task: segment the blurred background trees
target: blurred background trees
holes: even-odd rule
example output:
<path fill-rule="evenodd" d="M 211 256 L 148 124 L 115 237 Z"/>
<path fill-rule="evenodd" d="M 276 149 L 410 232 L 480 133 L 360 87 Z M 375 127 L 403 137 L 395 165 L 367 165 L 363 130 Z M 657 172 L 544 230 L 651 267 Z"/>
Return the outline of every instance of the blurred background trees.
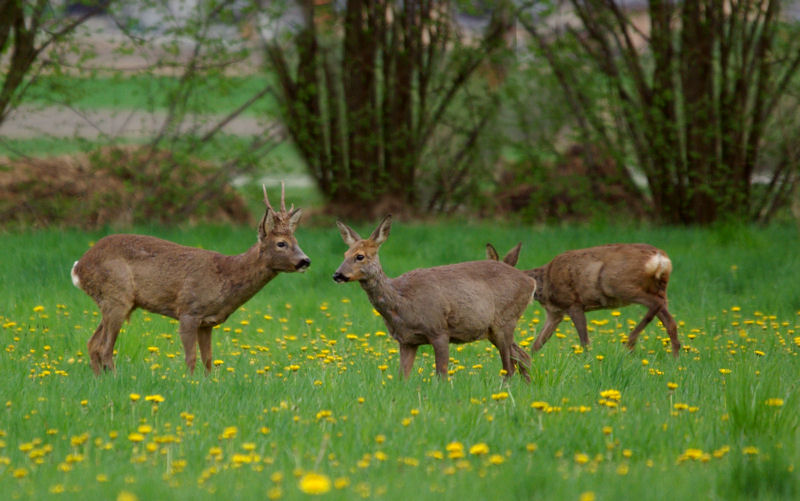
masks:
<path fill-rule="evenodd" d="M 233 184 L 258 194 L 253 184 L 289 177 L 312 190 L 328 215 L 372 219 L 387 211 L 413 216 L 455 212 L 545 222 L 646 219 L 669 224 L 707 224 L 722 220 L 766 222 L 784 213 L 796 195 L 798 175 L 798 70 L 800 55 L 797 2 L 714 0 L 688 2 L 588 0 L 470 1 L 268 0 L 3 0 L 0 7 L 0 156 L 6 156 L 0 176 L 0 206 L 31 206 L 63 189 L 27 190 L 38 195 L 22 204 L 8 193 L 24 193 L 32 178 L 41 183 L 54 168 L 30 168 L 26 179 L 19 164 L 49 153 L 34 139 L 17 139 L 25 114 L 67 112 L 87 126 L 59 143 L 57 154 L 84 153 L 87 168 L 118 176 L 126 190 L 146 193 L 118 210 L 140 215 L 125 220 L 175 222 L 193 218 Z M 122 89 L 110 105 L 100 96 L 104 88 Z M 126 159 L 119 169 L 108 169 L 108 158 Z"/>

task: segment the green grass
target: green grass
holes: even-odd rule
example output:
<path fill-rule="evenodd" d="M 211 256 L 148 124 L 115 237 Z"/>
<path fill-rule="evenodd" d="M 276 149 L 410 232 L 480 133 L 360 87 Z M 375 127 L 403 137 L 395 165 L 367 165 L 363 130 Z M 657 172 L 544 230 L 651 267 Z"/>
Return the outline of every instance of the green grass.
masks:
<path fill-rule="evenodd" d="M 496 350 L 486 341 L 451 347 L 451 379 L 439 382 L 433 375 L 433 351 L 423 346 L 409 381 L 397 379 L 397 348 L 357 284 L 337 284 L 330 280 L 345 248 L 334 226 L 300 226 L 296 236 L 313 263 L 308 273 L 280 275 L 214 333 L 214 358 L 219 361 L 211 376 L 186 374 L 176 323 L 157 315 L 136 311 L 117 342 L 117 372 L 93 377 L 84 348 L 98 320 L 94 303 L 70 283 L 69 267 L 101 233 L 43 231 L 1 234 L 0 363 L 0 490 L 6 499 L 214 499 L 302 499 L 299 480 L 306 472 L 319 472 L 335 483 L 325 498 L 438 499 L 508 498 L 513 499 L 794 499 L 800 492 L 797 470 L 800 460 L 798 365 L 800 326 L 798 234 L 796 227 L 690 229 L 605 226 L 542 228 L 456 221 L 424 224 L 396 221 L 380 257 L 390 277 L 416 267 L 481 258 L 488 240 L 502 252 L 523 240 L 521 267 L 539 266 L 562 250 L 614 241 L 646 241 L 666 249 L 674 262 L 669 301 L 685 348 L 678 361 L 671 358 L 665 332 L 656 321 L 645 330 L 633 355 L 619 342 L 644 312 L 639 306 L 589 313 L 591 348 L 579 354 L 575 329 L 566 322 L 533 361 L 531 385 L 517 378 L 504 385 Z M 142 228 L 138 231 L 231 254 L 244 251 L 255 239 L 255 229 L 208 226 L 182 229 Z M 517 340 L 528 344 L 545 314 L 533 304 L 518 325 Z M 355 225 L 364 236 L 373 225 Z M 600 394 L 617 389 L 619 400 Z M 157 405 L 145 397 L 162 396 Z"/>
<path fill-rule="evenodd" d="M 27 92 L 25 98 L 26 104 L 47 106 L 68 103 L 75 108 L 89 110 L 97 109 L 162 111 L 168 108 L 179 85 L 179 80 L 173 77 L 148 75 L 128 76 L 118 74 L 113 76 L 78 77 L 61 75 L 42 75 Z M 205 75 L 197 78 L 195 97 L 189 101 L 189 109 L 201 113 L 228 113 L 236 109 L 263 89 L 268 83 L 263 76 L 252 76 L 240 77 Z M 247 109 L 247 114 L 274 116 L 277 104 L 273 96 L 269 94 Z"/>

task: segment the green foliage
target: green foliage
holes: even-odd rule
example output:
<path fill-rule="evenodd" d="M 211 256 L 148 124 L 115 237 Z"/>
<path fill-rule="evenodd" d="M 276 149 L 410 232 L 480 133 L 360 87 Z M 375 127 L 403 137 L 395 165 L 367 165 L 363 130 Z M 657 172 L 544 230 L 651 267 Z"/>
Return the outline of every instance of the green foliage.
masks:
<path fill-rule="evenodd" d="M 0 388 L 0 489 L 7 497 L 113 498 L 129 493 L 139 499 L 269 498 L 308 499 L 299 486 L 305 472 L 322 473 L 332 482 L 327 498 L 407 499 L 411 484 L 418 499 L 464 498 L 575 499 L 591 491 L 596 499 L 648 498 L 790 499 L 797 496 L 798 408 L 797 364 L 800 339 L 797 230 L 789 225 L 731 230 L 600 226 L 540 228 L 454 222 L 411 225 L 400 220 L 381 250 L 381 261 L 391 277 L 416 267 L 482 258 L 487 240 L 503 251 L 522 240 L 521 268 L 539 266 L 563 250 L 613 241 L 647 241 L 666 249 L 675 264 L 668 294 L 684 348 L 678 360 L 671 358 L 666 334 L 657 322 L 647 327 L 632 355 L 620 341 L 644 312 L 638 307 L 589 313 L 591 347 L 579 354 L 575 329 L 567 322 L 533 360 L 531 385 L 517 377 L 504 384 L 496 351 L 487 341 L 451 347 L 451 379 L 442 382 L 433 376 L 433 351 L 423 346 L 409 381 L 397 380 L 397 347 L 357 284 L 337 284 L 330 280 L 346 249 L 335 227 L 299 226 L 296 237 L 314 263 L 306 274 L 280 274 L 213 334 L 215 369 L 210 376 L 186 374 L 176 322 L 151 313 L 135 311 L 117 342 L 117 373 L 92 376 L 84 346 L 98 321 L 92 301 L 69 283 L 70 265 L 104 232 L 54 231 L 4 233 L 0 239 L 0 282 L 7 293 L 0 296 L 0 359 L 5 375 Z M 151 226 L 135 230 L 231 254 L 243 251 L 255 241 L 256 229 L 207 226 L 184 229 Z M 518 325 L 517 340 L 528 345 L 545 315 L 533 304 Z M 354 226 L 362 235 L 374 229 L 374 222 Z"/>

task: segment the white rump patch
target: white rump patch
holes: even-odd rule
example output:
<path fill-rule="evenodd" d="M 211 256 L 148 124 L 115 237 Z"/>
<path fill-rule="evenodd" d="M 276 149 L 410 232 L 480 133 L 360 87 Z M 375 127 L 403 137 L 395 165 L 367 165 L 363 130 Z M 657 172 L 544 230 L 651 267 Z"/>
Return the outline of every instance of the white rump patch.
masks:
<path fill-rule="evenodd" d="M 661 279 L 663 275 L 671 273 L 672 269 L 672 265 L 670 260 L 665 254 L 657 253 L 652 256 L 645 264 L 645 272 L 657 279 Z"/>
<path fill-rule="evenodd" d="M 72 282 L 73 283 L 75 287 L 80 288 L 80 280 L 77 274 L 75 269 L 79 261 L 75 261 L 71 270 L 71 274 Z"/>

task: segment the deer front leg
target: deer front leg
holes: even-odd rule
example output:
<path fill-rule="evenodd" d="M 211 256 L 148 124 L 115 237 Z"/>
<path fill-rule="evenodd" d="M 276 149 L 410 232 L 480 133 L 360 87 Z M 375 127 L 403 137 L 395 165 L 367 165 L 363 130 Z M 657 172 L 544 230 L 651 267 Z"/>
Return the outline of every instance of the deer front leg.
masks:
<path fill-rule="evenodd" d="M 567 311 L 577 331 L 581 345 L 585 347 L 590 343 L 587 329 L 587 323 L 584 310 L 581 306 L 574 306 Z"/>
<path fill-rule="evenodd" d="M 184 347 L 185 355 L 185 361 L 190 373 L 193 373 L 196 365 L 196 353 L 198 337 L 198 321 L 191 317 L 185 316 L 180 318 L 179 322 L 180 322 L 179 328 L 181 340 Z"/>
<path fill-rule="evenodd" d="M 404 378 L 408 378 L 410 374 L 416 355 L 418 349 L 418 345 L 413 345 L 400 343 L 399 347 L 400 355 L 400 375 Z"/>
<path fill-rule="evenodd" d="M 546 318 L 545 323 L 535 340 L 532 347 L 532 352 L 538 352 L 553 334 L 563 318 L 564 314 L 563 312 L 553 312 L 549 310 L 546 310 Z"/>
<path fill-rule="evenodd" d="M 202 361 L 205 367 L 206 373 L 210 373 L 212 365 L 212 348 L 211 339 L 212 327 L 200 327 L 197 332 L 198 334 L 198 342 Z"/>
<path fill-rule="evenodd" d="M 449 353 L 449 338 L 445 335 L 439 335 L 430 340 L 434 351 L 436 372 L 438 376 L 446 379 L 448 375 Z"/>

